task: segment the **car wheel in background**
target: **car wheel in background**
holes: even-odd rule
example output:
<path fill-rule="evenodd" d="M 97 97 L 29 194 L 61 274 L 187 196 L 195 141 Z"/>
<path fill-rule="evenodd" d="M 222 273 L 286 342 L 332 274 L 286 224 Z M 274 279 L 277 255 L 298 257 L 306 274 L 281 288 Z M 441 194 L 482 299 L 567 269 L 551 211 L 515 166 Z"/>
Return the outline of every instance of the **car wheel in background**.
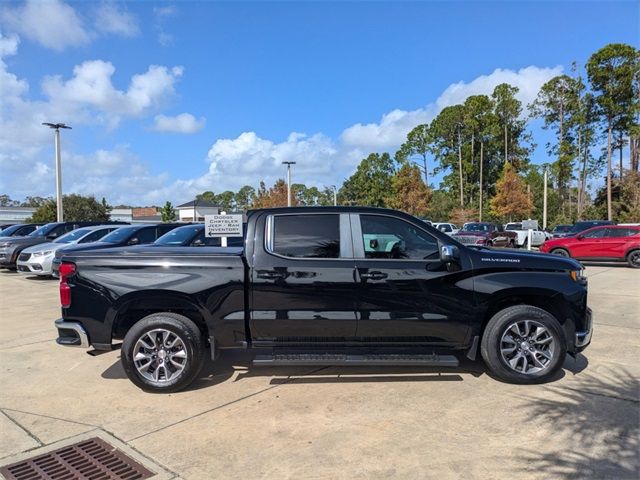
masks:
<path fill-rule="evenodd" d="M 635 268 L 640 268 L 640 250 L 633 250 L 627 254 L 627 262 L 630 267 Z"/>
<path fill-rule="evenodd" d="M 509 240 L 508 244 L 508 248 L 514 248 L 516 247 L 515 242 L 512 238 L 511 240 Z"/>
<path fill-rule="evenodd" d="M 555 248 L 557 249 L 552 249 L 550 252 L 551 254 L 566 257 L 570 257 L 570 255 L 568 251 L 566 249 L 562 248 Z"/>
<path fill-rule="evenodd" d="M 481 354 L 491 373 L 501 380 L 511 383 L 524 384 L 542 383 L 552 378 L 561 367 L 566 357 L 566 341 L 562 327 L 555 317 L 543 309 L 529 305 L 516 305 L 500 311 L 491 318 L 484 331 L 481 344 Z"/>
<path fill-rule="evenodd" d="M 489 247 L 493 247 L 493 242 L 491 241 L 487 241 L 486 246 Z"/>
<path fill-rule="evenodd" d="M 205 357 L 205 341 L 198 327 L 188 317 L 168 312 L 150 314 L 133 325 L 126 335 L 123 342 L 121 359 L 124 370 L 131 381 L 142 389 L 149 392 L 168 393 L 179 391 L 189 385 L 198 375 L 204 363 Z"/>

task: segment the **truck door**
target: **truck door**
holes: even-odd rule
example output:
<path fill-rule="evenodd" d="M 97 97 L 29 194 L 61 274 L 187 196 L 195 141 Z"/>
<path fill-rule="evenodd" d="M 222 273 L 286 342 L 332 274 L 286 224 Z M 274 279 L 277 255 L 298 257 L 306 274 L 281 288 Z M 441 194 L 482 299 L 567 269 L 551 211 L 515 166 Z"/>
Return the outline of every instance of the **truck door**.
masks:
<path fill-rule="evenodd" d="M 322 212 L 305 214 L 295 213 L 272 214 L 261 217 L 256 225 L 255 239 L 263 239 L 260 232 L 264 231 L 264 245 L 255 245 L 253 261 L 250 271 L 251 280 L 250 305 L 250 327 L 253 343 L 258 344 L 289 345 L 323 342 L 342 343 L 354 338 L 357 325 L 356 320 L 355 265 L 348 214 Z"/>
<path fill-rule="evenodd" d="M 358 284 L 358 323 L 357 336 L 372 343 L 410 343 L 440 345 L 459 344 L 465 341 L 474 310 L 472 284 L 461 280 L 468 277 L 470 266 L 468 259 L 462 259 L 462 269 L 450 272 L 439 259 L 439 241 L 430 233 L 408 220 L 385 214 L 352 214 L 352 220 Z"/>

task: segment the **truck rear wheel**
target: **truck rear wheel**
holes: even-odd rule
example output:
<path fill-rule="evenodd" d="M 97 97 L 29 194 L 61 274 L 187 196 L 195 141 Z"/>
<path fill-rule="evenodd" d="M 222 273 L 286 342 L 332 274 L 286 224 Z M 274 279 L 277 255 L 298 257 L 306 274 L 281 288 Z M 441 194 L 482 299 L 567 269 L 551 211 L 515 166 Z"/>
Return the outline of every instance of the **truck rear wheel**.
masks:
<path fill-rule="evenodd" d="M 481 354 L 491 373 L 500 379 L 509 383 L 525 384 L 544 383 L 553 377 L 563 364 L 566 356 L 566 341 L 562 327 L 555 317 L 545 310 L 529 305 L 516 305 L 500 311 L 491 318 L 486 327 L 481 341 Z"/>
<path fill-rule="evenodd" d="M 189 318 L 175 313 L 165 312 L 152 314 L 139 321 L 127 332 L 122 347 L 121 361 L 128 378 L 136 385 L 147 392 L 169 393 L 178 391 L 189 385 L 196 378 L 203 366 L 205 357 L 205 342 L 199 328 Z"/>

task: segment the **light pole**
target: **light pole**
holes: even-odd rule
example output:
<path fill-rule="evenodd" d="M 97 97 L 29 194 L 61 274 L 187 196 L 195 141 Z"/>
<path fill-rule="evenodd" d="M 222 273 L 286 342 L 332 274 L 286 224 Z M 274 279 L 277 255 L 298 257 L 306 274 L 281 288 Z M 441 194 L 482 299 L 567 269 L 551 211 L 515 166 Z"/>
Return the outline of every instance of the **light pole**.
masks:
<path fill-rule="evenodd" d="M 546 230 L 547 226 L 547 189 L 548 173 L 548 169 L 545 165 L 544 176 L 543 201 L 543 230 Z"/>
<path fill-rule="evenodd" d="M 60 148 L 60 129 L 71 129 L 71 127 L 66 125 L 63 123 L 50 123 L 46 122 L 42 124 L 55 130 L 55 148 L 56 170 L 56 189 L 57 211 L 57 221 L 62 223 L 63 219 L 62 189 L 61 157 Z"/>
<path fill-rule="evenodd" d="M 334 199 L 334 206 L 337 206 L 337 189 L 335 185 L 330 186 L 332 187 Z"/>
<path fill-rule="evenodd" d="M 287 165 L 287 206 L 290 207 L 292 202 L 291 201 L 291 165 L 293 165 L 297 163 L 295 162 L 288 161 L 283 161 L 282 163 L 283 165 Z"/>

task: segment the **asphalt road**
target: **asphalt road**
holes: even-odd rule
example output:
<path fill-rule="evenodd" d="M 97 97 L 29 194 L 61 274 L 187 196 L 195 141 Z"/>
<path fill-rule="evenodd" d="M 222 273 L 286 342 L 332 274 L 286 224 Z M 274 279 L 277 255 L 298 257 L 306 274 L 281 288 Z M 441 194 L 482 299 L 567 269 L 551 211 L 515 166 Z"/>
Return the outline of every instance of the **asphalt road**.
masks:
<path fill-rule="evenodd" d="M 120 366 L 118 350 L 93 357 L 80 350 L 56 346 L 53 320 L 59 316 L 57 283 L 0 270 L 0 466 L 84 436 L 98 435 L 111 440 L 150 465 L 162 478 L 207 479 L 219 478 L 268 479 L 420 479 L 429 478 L 636 479 L 640 477 L 640 271 L 620 266 L 588 266 L 589 302 L 595 314 L 595 331 L 592 345 L 576 359 L 569 358 L 557 380 L 542 386 L 519 386 L 500 383 L 487 375 L 481 363 L 465 363 L 459 368 L 249 368 L 251 356 L 244 352 L 225 353 L 220 361 L 205 368 L 201 378 L 187 391 L 170 395 L 145 394 L 127 380 Z"/>

